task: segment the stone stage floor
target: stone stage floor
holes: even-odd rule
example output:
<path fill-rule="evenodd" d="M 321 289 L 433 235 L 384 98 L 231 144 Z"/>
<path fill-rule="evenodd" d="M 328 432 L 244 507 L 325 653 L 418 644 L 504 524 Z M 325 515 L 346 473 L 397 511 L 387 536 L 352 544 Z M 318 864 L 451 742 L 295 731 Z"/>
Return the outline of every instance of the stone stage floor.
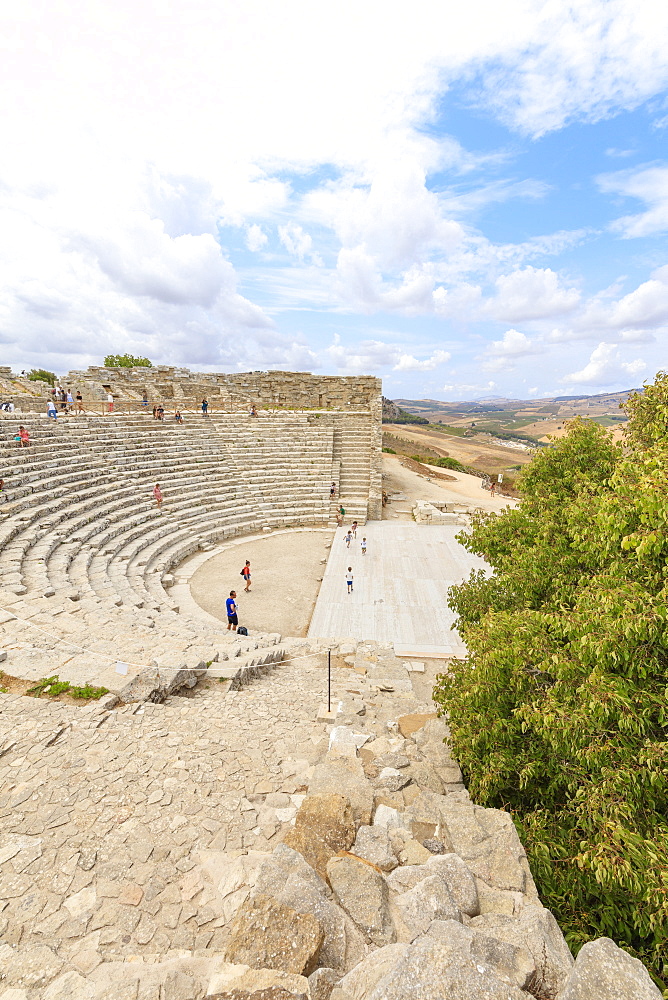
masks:
<path fill-rule="evenodd" d="M 467 578 L 472 569 L 486 568 L 483 560 L 469 553 L 454 539 L 461 526 L 422 525 L 407 521 L 396 523 L 380 521 L 367 523 L 347 549 L 344 539 L 348 528 L 337 529 L 308 634 L 312 638 L 352 638 L 394 643 L 398 655 L 433 657 L 464 656 L 465 649 L 456 631 L 451 630 L 455 615 L 447 606 L 448 587 Z M 348 566 L 352 566 L 354 577 L 353 594 L 347 594 L 346 571 Z M 361 555 L 361 539 L 365 534 L 368 542 L 367 555 Z"/>

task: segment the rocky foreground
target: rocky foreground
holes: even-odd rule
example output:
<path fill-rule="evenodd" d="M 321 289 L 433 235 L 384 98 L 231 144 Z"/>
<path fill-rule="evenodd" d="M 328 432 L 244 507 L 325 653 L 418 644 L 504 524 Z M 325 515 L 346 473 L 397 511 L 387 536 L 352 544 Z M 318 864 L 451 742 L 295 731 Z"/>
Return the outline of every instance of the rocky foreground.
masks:
<path fill-rule="evenodd" d="M 656 1000 L 661 996 L 642 965 L 606 938 L 585 945 L 575 963 L 554 917 L 540 902 L 521 843 L 508 813 L 473 805 L 447 748 L 445 724 L 416 695 L 411 675 L 390 648 L 367 643 L 348 650 L 348 667 L 334 670 L 336 720 L 315 721 L 325 684 L 322 655 L 283 664 L 236 693 L 206 687 L 193 697 L 89 711 L 2 695 L 0 883 L 3 943 L 0 947 L 0 1000 L 352 1000 Z M 292 653 L 314 652 L 304 641 Z"/>

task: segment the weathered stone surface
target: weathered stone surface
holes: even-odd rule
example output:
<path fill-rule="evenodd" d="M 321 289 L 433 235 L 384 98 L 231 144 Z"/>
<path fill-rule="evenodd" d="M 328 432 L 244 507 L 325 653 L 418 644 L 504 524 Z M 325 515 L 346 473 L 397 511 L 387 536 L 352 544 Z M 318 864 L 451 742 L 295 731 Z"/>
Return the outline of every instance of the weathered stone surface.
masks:
<path fill-rule="evenodd" d="M 4 985 L 29 988 L 44 986 L 58 974 L 62 968 L 64 963 L 50 948 L 42 945 L 36 945 L 14 952 L 8 948 L 8 954 L 3 954 L 0 958 L 4 968 Z"/>
<path fill-rule="evenodd" d="M 411 779 L 410 775 L 405 772 L 396 768 L 388 767 L 384 767 L 380 772 L 375 782 L 376 788 L 384 788 L 391 792 L 398 791 L 410 783 Z"/>
<path fill-rule="evenodd" d="M 410 946 L 406 944 L 391 944 L 371 953 L 340 981 L 338 985 L 340 992 L 348 1000 L 365 1000 L 375 989 L 378 984 L 399 962 L 406 954 Z"/>
<path fill-rule="evenodd" d="M 480 912 L 476 880 L 464 861 L 457 854 L 433 855 L 425 864 L 425 871 L 435 874 L 445 882 L 458 908 L 467 916 L 474 917 Z"/>
<path fill-rule="evenodd" d="M 399 731 L 404 738 L 408 737 L 424 727 L 428 721 L 437 717 L 435 713 L 413 713 L 401 716 L 397 720 L 397 724 Z"/>
<path fill-rule="evenodd" d="M 354 845 L 351 849 L 352 853 L 368 861 L 387 872 L 391 871 L 399 865 L 397 858 L 393 851 L 387 829 L 380 826 L 371 826 L 363 825 L 358 829 Z"/>
<path fill-rule="evenodd" d="M 324 965 L 345 972 L 354 966 L 365 954 L 365 943 L 363 935 L 345 911 L 332 900 L 329 887 L 307 863 L 302 855 L 281 843 L 259 869 L 255 891 L 272 895 L 277 899 L 301 913 L 311 913 L 319 920 L 324 931 L 324 939 L 319 960 Z"/>
<path fill-rule="evenodd" d="M 641 962 L 631 956 L 620 948 L 609 938 L 601 938 L 583 945 L 569 974 L 559 1000 L 625 1000 L 660 1000 L 661 994 Z"/>
<path fill-rule="evenodd" d="M 206 994 L 207 1000 L 309 1000 L 309 987 L 308 980 L 300 975 L 291 974 L 277 970 L 265 969 L 254 970 L 242 965 L 228 965 L 212 977 Z"/>
<path fill-rule="evenodd" d="M 300 913 L 272 897 L 259 894 L 241 906 L 232 927 L 226 954 L 229 963 L 246 964 L 252 967 L 275 969 L 300 975 L 313 969 L 324 938 L 323 930 L 319 920 L 309 913 Z"/>
<path fill-rule="evenodd" d="M 399 853 L 399 860 L 402 865 L 422 865 L 426 863 L 431 856 L 430 852 L 421 844 L 416 840 L 412 838 L 405 841 Z"/>
<path fill-rule="evenodd" d="M 543 906 L 524 906 L 518 917 L 512 917 L 500 914 L 486 914 L 475 917 L 471 922 L 470 926 L 483 933 L 525 948 L 531 954 L 536 966 L 536 976 L 542 988 L 548 995 L 555 996 L 561 992 L 573 964 L 573 959 L 562 933 L 552 913 Z"/>
<path fill-rule="evenodd" d="M 434 920 L 461 920 L 460 911 L 444 881 L 437 875 L 430 875 L 419 882 L 415 887 L 393 899 L 393 909 L 396 914 L 397 936 L 400 941 L 411 942 L 428 930 Z"/>
<path fill-rule="evenodd" d="M 310 992 L 310 1000 L 329 1000 L 333 989 L 341 978 L 338 972 L 330 968 L 322 967 L 317 969 L 308 977 L 308 981 Z"/>
<path fill-rule="evenodd" d="M 353 856 L 333 857 L 328 864 L 329 881 L 339 902 L 368 940 L 381 947 L 392 942 L 395 936 L 389 909 L 389 894 L 387 884 L 382 873 L 371 865 Z"/>
<path fill-rule="evenodd" d="M 44 991 L 42 1000 L 91 1000 L 95 995 L 95 989 L 93 985 L 75 971 L 70 971 L 54 980 Z"/>
<path fill-rule="evenodd" d="M 295 826 L 287 831 L 284 837 L 284 843 L 301 854 L 322 878 L 327 878 L 327 861 L 341 850 L 348 850 L 355 839 L 355 827 L 351 805 L 349 799 L 338 793 L 307 795 L 302 803 L 295 818 Z"/>
<path fill-rule="evenodd" d="M 496 973 L 507 971 L 506 967 L 494 970 L 489 960 L 493 956 L 485 953 L 485 948 L 473 949 L 474 932 L 453 921 L 435 922 L 429 933 L 394 956 L 388 954 L 383 975 L 366 992 L 352 993 L 364 970 L 360 967 L 344 978 L 339 985 L 343 996 L 352 1000 L 460 1000 L 526 1000 L 526 993 Z M 512 952 L 501 956 L 504 962 L 510 961 L 515 975 L 525 975 L 513 963 Z M 372 956 L 376 963 L 381 964 L 383 952 L 388 953 L 388 948 Z"/>
<path fill-rule="evenodd" d="M 365 777 L 361 761 L 357 758 L 345 757 L 328 757 L 316 765 L 309 786 L 310 795 L 339 794 L 343 791 L 351 803 L 355 825 L 370 823 L 373 806 L 373 791 Z"/>

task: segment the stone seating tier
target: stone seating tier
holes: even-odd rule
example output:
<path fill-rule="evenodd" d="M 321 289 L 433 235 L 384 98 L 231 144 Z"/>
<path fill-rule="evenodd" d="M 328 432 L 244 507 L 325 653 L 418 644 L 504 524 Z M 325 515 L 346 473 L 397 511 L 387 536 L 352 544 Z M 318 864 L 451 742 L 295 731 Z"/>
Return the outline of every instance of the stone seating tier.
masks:
<path fill-rule="evenodd" d="M 31 434 L 31 447 L 19 450 L 14 438 L 18 424 L 16 416 L 0 416 L 0 473 L 5 481 L 0 512 L 0 605 L 45 630 L 48 635 L 5 615 L 0 627 L 0 646 L 10 651 L 6 672 L 35 679 L 64 671 L 64 677 L 112 685 L 112 659 L 98 661 L 63 643 L 66 638 L 90 651 L 141 665 L 169 656 L 187 660 L 233 656 L 247 647 L 224 629 L 199 621 L 192 623 L 179 610 L 162 579 L 189 554 L 235 535 L 285 526 L 331 524 L 341 502 L 350 518 L 365 522 L 370 490 L 370 433 L 364 416 L 346 414 L 343 422 L 330 415 L 283 413 L 241 424 L 236 416 L 191 419 L 186 425 L 155 421 L 147 414 L 97 417 L 86 415 L 52 421 L 44 417 L 24 421 Z M 160 512 L 151 494 L 155 481 L 160 482 L 165 500 Z M 251 645 L 273 645 L 279 636 L 252 636 Z M 328 488 L 333 478 L 340 487 L 332 502 Z"/>

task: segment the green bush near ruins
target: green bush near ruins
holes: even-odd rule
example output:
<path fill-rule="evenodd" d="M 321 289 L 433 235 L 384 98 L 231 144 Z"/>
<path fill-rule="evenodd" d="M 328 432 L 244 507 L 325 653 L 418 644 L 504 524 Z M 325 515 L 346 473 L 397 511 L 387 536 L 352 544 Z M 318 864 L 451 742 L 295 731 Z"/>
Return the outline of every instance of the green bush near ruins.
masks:
<path fill-rule="evenodd" d="M 411 458 L 415 461 L 420 463 L 449 469 L 462 472 L 468 471 L 465 466 L 457 460 L 449 456 L 433 458 L 419 455 L 412 455 Z"/>
<path fill-rule="evenodd" d="M 654 384 L 627 401 L 630 422 L 623 447 L 613 444 L 607 431 L 593 421 L 573 420 L 565 437 L 539 452 L 518 478 L 523 504 L 502 514 L 476 516 L 471 533 L 459 537 L 468 550 L 485 557 L 496 572 L 487 580 L 481 572 L 451 591 L 451 604 L 470 655 L 438 680 L 434 695 L 450 719 L 453 747 L 475 802 L 510 809 L 525 845 L 542 899 L 555 913 L 574 951 L 589 938 L 605 934 L 642 959 L 660 982 L 668 983 L 668 472 L 668 375 L 660 372 Z"/>
<path fill-rule="evenodd" d="M 43 369 L 32 369 L 29 373 L 27 377 L 29 381 L 42 381 L 54 387 L 56 381 L 56 377 L 54 373 Z"/>
<path fill-rule="evenodd" d="M 105 367 L 113 368 L 114 367 L 124 367 L 128 368 L 139 367 L 152 367 L 152 363 L 149 359 L 142 357 L 136 357 L 127 353 L 122 355 L 118 354 L 111 354 L 106 356 L 104 360 Z"/>

